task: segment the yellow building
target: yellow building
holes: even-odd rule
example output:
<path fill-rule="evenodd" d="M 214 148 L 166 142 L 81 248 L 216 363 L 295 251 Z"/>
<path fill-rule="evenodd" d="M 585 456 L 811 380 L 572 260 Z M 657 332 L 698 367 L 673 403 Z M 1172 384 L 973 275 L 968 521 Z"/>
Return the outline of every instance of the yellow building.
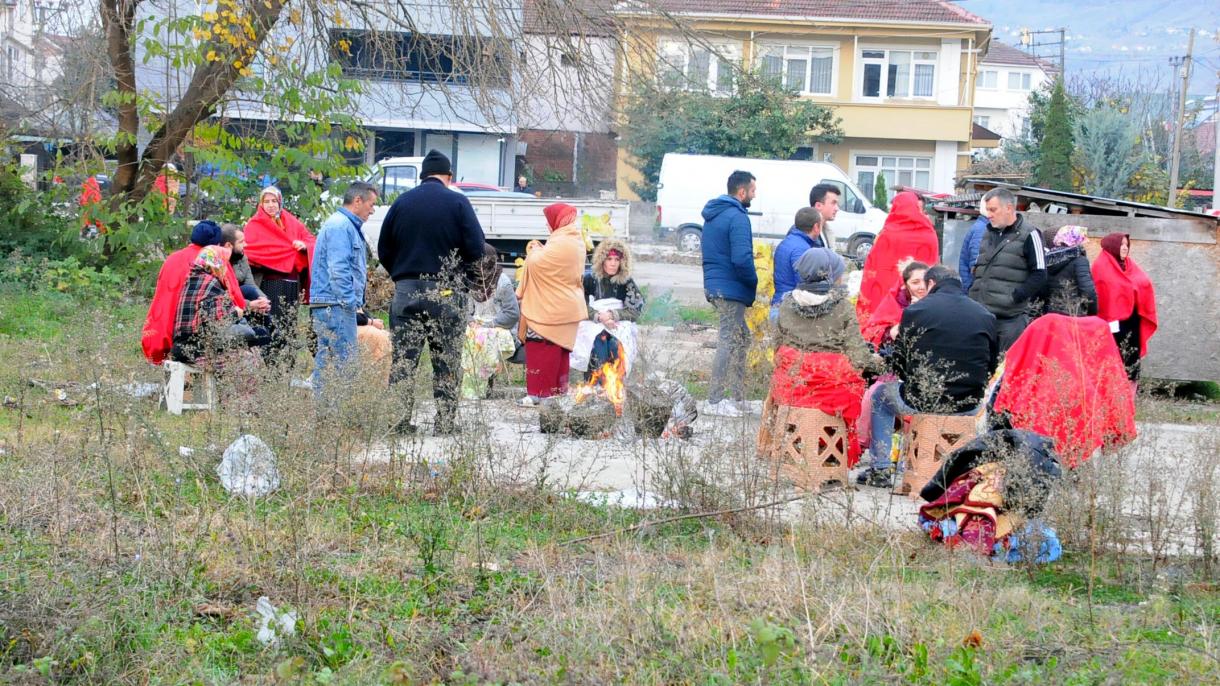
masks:
<path fill-rule="evenodd" d="M 797 159 L 828 160 L 840 166 L 870 197 L 876 177 L 884 175 L 889 189 L 898 184 L 938 192 L 952 192 L 956 174 L 970 164 L 974 86 L 978 60 L 991 40 L 991 24 L 952 3 L 938 0 L 854 2 L 831 0 L 655 0 L 637 5 L 622 3 L 616 8 L 625 28 L 618 72 L 621 79 L 678 76 L 685 82 L 703 84 L 713 92 L 731 93 L 734 71 L 749 67 L 777 77 L 805 98 L 834 107 L 844 134 L 842 143 L 815 145 L 798 151 Z M 619 197 L 635 198 L 628 184 L 639 176 L 620 149 L 617 185 Z M 974 145 L 995 145 L 975 140 Z"/>

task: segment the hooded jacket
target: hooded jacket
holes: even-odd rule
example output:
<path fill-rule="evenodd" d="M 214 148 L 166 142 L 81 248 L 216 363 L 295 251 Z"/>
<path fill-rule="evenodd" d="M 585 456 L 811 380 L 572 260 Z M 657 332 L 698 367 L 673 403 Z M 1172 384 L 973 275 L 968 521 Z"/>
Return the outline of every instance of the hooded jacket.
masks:
<path fill-rule="evenodd" d="M 1082 246 L 1055 248 L 1046 253 L 1047 283 L 1040 296 L 1044 302 L 1043 313 L 1056 313 L 1074 316 L 1095 315 L 1097 311 L 1097 294 L 1087 256 Z"/>
<path fill-rule="evenodd" d="M 751 222 L 745 208 L 740 201 L 728 195 L 723 195 L 708 201 L 703 210 L 702 261 L 705 295 L 709 300 L 720 298 L 742 303 L 748 306 L 753 304 L 756 298 L 758 279 L 754 263 Z"/>
<path fill-rule="evenodd" d="M 773 278 L 775 291 L 771 301 L 773 305 L 779 304 L 785 295 L 796 287 L 800 279 L 796 272 L 796 264 L 805 251 L 814 247 L 826 247 L 820 235 L 816 238 L 811 238 L 808 234 L 793 226 L 776 248 L 774 256 L 774 267 Z"/>
<path fill-rule="evenodd" d="M 642 313 L 645 303 L 642 293 L 631 276 L 631 255 L 624 243 L 616 239 L 607 239 L 599 243 L 592 255 L 590 271 L 584 274 L 582 281 L 586 301 L 612 298 L 620 300 L 623 304 L 623 309 L 615 312 L 615 318 L 624 321 L 636 321 Z M 618 251 L 621 256 L 619 271 L 613 276 L 606 275 L 604 265 L 607 256 L 612 249 Z M 589 311 L 590 318 L 595 317 L 595 312 L 590 306 Z"/>

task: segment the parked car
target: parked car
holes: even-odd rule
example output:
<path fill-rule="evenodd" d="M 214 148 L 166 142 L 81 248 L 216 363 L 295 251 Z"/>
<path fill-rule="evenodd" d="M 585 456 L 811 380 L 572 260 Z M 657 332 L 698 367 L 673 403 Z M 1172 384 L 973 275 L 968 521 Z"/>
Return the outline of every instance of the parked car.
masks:
<path fill-rule="evenodd" d="M 734 170 L 750 171 L 757 178 L 758 194 L 749 211 L 755 236 L 770 241 L 781 241 L 791 226 L 797 210 L 807 205 L 810 188 L 819 183 L 830 183 L 841 189 L 838 216 L 826 228 L 835 250 L 858 260 L 864 260 L 888 214 L 873 206 L 843 171 L 832 163 L 822 162 L 770 160 L 670 153 L 663 158 L 658 184 L 657 205 L 663 231 L 676 235 L 679 248 L 686 253 L 700 251 L 703 221 L 701 212 L 708 199 L 725 192 L 725 183 Z"/>

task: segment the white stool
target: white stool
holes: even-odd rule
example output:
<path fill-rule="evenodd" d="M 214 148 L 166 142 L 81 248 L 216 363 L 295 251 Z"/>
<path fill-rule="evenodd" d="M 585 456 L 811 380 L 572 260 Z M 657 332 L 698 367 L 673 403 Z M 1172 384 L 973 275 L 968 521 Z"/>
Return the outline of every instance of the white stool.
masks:
<path fill-rule="evenodd" d="M 166 359 L 162 365 L 166 375 L 162 393 L 162 403 L 172 415 L 181 415 L 184 410 L 211 410 L 216 399 L 215 379 L 212 373 L 187 364 Z M 190 402 L 184 402 L 188 380 L 190 380 Z"/>

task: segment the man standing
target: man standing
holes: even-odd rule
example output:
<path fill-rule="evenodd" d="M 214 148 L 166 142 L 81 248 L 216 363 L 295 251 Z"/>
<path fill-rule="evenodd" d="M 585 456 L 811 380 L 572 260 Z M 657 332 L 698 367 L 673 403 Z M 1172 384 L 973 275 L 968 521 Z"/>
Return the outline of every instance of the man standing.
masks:
<path fill-rule="evenodd" d="M 378 195 L 375 188 L 366 182 L 358 181 L 351 184 L 344 194 L 342 206 L 324 222 L 318 235 L 310 269 L 311 275 L 309 301 L 312 327 L 318 341 L 312 382 L 315 392 L 320 395 L 332 360 L 341 373 L 348 360 L 357 353 L 357 311 L 363 307 L 367 275 L 367 244 L 361 232 L 362 225 L 374 211 Z"/>
<path fill-rule="evenodd" d="M 923 413 L 950 414 L 974 412 L 981 403 L 989 380 L 999 360 L 995 316 L 963 294 L 960 279 L 945 265 L 935 265 L 924 276 L 929 290 L 927 296 L 905 309 L 895 342 L 892 364 L 900 380 L 883 384 L 874 394 L 871 417 L 870 466 L 856 478 L 859 484 L 883 488 L 893 488 L 894 468 L 890 453 L 895 418 L 900 415 Z"/>
<path fill-rule="evenodd" d="M 786 236 L 778 245 L 774 254 L 774 283 L 775 293 L 771 301 L 772 307 L 772 317 L 776 316 L 779 304 L 784 295 L 795 288 L 799 280 L 796 270 L 796 264 L 807 250 L 814 247 L 823 247 L 821 237 L 824 223 L 819 211 L 811 207 L 799 209 L 795 217 L 794 226 L 790 228 Z"/>
<path fill-rule="evenodd" d="M 1006 351 L 1025 329 L 1029 322 L 1027 311 L 1030 299 L 1042 291 L 1047 279 L 1044 248 L 1041 233 L 1037 228 L 1026 224 L 1023 216 L 1017 212 L 1015 196 L 1007 189 L 995 188 L 983 195 L 984 208 L 990 219 L 981 243 L 973 272 L 974 279 L 969 292 L 969 297 L 986 307 L 995 317 L 1001 353 Z"/>
<path fill-rule="evenodd" d="M 739 416 L 743 414 L 740 404 L 744 399 L 745 364 L 750 334 L 744 317 L 746 308 L 754 304 L 758 280 L 753 258 L 752 229 L 747 210 L 756 193 L 755 177 L 747 171 L 735 171 L 728 177 L 726 194 L 708 201 L 703 211 L 702 261 L 705 295 L 717 312 L 719 321 L 719 334 L 705 414 L 724 416 Z"/>
<path fill-rule="evenodd" d="M 400 195 L 386 215 L 379 238 L 378 257 L 395 282 L 395 294 L 391 308 L 391 325 L 394 341 L 394 369 L 391 380 L 402 392 L 406 413 L 394 428 L 401 433 L 412 433 L 416 429 L 410 422 L 414 404 L 414 374 L 424 346 L 429 347 L 437 411 L 434 431 L 444 434 L 456 431 L 457 392 L 460 372 L 460 348 L 465 328 L 467 275 L 476 267 L 484 252 L 484 233 L 467 197 L 448 188 L 453 176 L 450 160 L 437 150 L 431 150 L 422 161 L 419 186 Z"/>
<path fill-rule="evenodd" d="M 963 240 L 959 255 L 959 272 L 964 291 L 968 294 L 973 282 L 973 268 L 978 258 L 981 243 L 986 231 L 988 223 L 988 217 L 984 203 L 980 201 L 979 215 Z"/>
<path fill-rule="evenodd" d="M 810 190 L 809 205 L 820 213 L 822 220 L 822 231 L 820 237 L 815 240 L 815 247 L 825 247 L 834 250 L 833 242 L 827 232 L 828 226 L 836 217 L 839 210 L 839 202 L 841 191 L 838 187 L 830 183 L 819 183 Z"/>

